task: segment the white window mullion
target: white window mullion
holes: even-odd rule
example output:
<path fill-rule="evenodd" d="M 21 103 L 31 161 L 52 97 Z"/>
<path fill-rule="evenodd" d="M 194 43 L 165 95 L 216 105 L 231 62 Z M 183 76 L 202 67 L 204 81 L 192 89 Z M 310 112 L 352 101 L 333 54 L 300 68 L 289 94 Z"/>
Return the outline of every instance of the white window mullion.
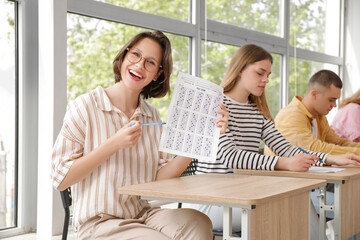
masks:
<path fill-rule="evenodd" d="M 67 29 L 66 25 L 67 13 L 67 2 L 55 0 L 39 0 L 39 101 L 39 116 L 38 147 L 38 172 L 37 225 L 37 239 L 51 239 L 52 234 L 60 234 L 62 231 L 62 225 L 64 213 L 59 192 L 53 189 L 50 177 L 52 147 L 61 127 L 66 108 L 66 84 L 67 58 L 66 54 L 67 46 Z"/>

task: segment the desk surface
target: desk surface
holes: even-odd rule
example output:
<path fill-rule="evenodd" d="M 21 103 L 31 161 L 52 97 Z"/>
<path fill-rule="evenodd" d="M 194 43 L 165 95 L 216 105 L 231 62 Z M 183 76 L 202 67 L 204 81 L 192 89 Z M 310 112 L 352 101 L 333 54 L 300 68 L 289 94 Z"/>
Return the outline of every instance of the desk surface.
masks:
<path fill-rule="evenodd" d="M 252 175 L 276 176 L 288 177 L 307 178 L 317 179 L 334 180 L 345 180 L 355 179 L 360 177 L 360 167 L 341 167 L 339 168 L 344 168 L 345 170 L 334 173 L 327 173 L 305 172 L 299 172 L 289 171 L 279 170 L 273 171 L 257 170 L 235 169 L 234 168 L 234 173 Z"/>
<path fill-rule="evenodd" d="M 318 187 L 325 186 L 327 181 L 315 179 L 306 179 L 279 177 L 254 176 L 234 174 L 203 174 L 164 180 L 129 186 L 118 188 L 119 194 L 137 195 L 147 197 L 162 198 L 186 201 L 187 200 L 211 203 L 243 205 L 252 205 L 261 204 L 274 199 L 279 199 L 295 195 Z"/>

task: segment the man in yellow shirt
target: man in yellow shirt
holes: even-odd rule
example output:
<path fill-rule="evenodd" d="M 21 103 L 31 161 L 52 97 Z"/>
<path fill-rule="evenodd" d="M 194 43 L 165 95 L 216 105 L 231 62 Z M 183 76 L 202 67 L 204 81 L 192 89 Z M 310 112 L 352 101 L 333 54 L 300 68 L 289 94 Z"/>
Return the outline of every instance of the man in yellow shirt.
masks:
<path fill-rule="evenodd" d="M 296 96 L 287 107 L 283 108 L 277 115 L 275 119 L 275 126 L 287 140 L 296 146 L 313 151 L 328 153 L 334 155 L 339 155 L 349 153 L 354 153 L 360 156 L 360 143 L 356 143 L 340 137 L 332 130 L 327 121 L 326 116 L 336 104 L 337 99 L 339 99 L 341 94 L 342 82 L 338 75 L 331 71 L 327 70 L 321 70 L 313 75 L 310 80 L 304 98 Z M 266 147 L 265 155 L 275 155 Z"/>

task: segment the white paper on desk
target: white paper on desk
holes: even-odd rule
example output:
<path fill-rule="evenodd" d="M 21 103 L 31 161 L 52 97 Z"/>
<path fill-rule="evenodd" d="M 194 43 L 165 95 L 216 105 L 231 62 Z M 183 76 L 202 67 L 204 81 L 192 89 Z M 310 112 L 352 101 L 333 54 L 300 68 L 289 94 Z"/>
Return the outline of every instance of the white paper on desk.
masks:
<path fill-rule="evenodd" d="M 334 172 L 332 173 L 342 171 L 345 169 L 343 168 L 324 167 L 320 167 L 312 166 L 314 167 L 310 167 L 308 171 L 309 172 L 327 173 Z"/>
<path fill-rule="evenodd" d="M 210 161 L 215 161 L 219 140 L 220 130 L 215 123 L 218 117 L 217 110 L 221 108 L 219 105 L 223 99 L 223 88 L 216 84 L 206 80 L 183 73 L 179 73 L 167 115 L 166 120 L 161 137 L 159 150 L 165 152 L 188 157 Z"/>

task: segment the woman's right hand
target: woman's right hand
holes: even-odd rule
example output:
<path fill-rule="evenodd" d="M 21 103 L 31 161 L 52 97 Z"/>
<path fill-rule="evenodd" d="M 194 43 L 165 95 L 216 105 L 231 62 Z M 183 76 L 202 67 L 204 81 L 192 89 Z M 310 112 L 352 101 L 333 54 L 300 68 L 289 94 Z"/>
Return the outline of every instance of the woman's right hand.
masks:
<path fill-rule="evenodd" d="M 131 121 L 131 122 L 122 127 L 120 130 L 118 130 L 114 137 L 117 145 L 119 149 L 132 147 L 136 144 L 141 134 L 141 123 L 138 121 Z"/>
<path fill-rule="evenodd" d="M 71 167 L 62 182 L 58 185 L 58 190 L 62 191 L 74 184 L 82 180 L 92 172 L 105 161 L 109 159 L 115 152 L 122 148 L 128 148 L 134 146 L 137 142 L 141 134 L 141 126 L 139 121 L 132 121 L 124 126 L 116 132 L 116 134 L 87 154 L 82 156 L 74 161 Z M 131 127 L 130 124 L 134 124 Z"/>
<path fill-rule="evenodd" d="M 303 172 L 308 171 L 308 170 L 315 162 L 315 160 L 319 160 L 319 157 L 315 155 L 305 154 L 298 154 L 290 158 L 279 157 L 278 161 L 275 166 L 275 169 L 287 170 L 292 171 Z"/>

